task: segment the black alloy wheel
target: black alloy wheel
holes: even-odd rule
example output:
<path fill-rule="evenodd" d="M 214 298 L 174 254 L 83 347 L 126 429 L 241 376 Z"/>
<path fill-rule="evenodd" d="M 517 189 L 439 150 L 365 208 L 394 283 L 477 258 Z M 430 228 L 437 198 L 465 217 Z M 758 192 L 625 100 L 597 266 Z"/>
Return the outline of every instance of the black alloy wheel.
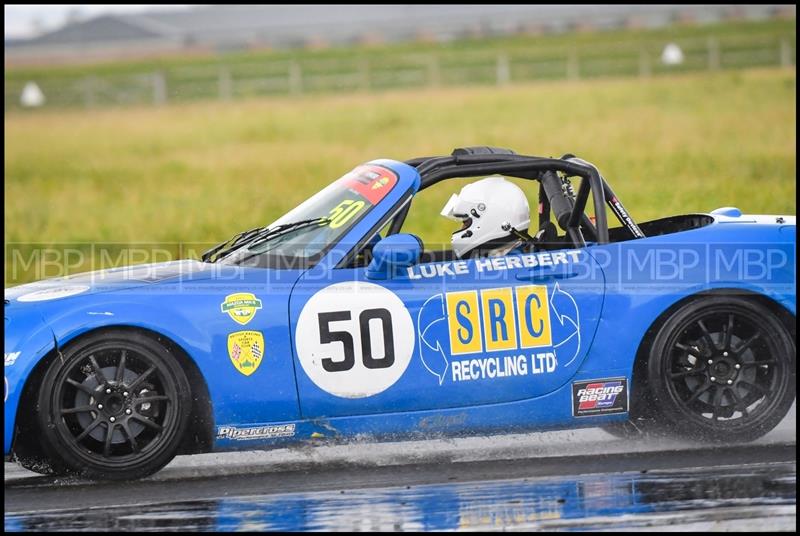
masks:
<path fill-rule="evenodd" d="M 63 359 L 54 360 L 43 380 L 39 398 L 39 421 L 44 437 L 44 450 L 56 462 L 62 461 L 73 472 L 94 479 L 129 479 L 142 477 L 157 471 L 173 458 L 186 428 L 191 404 L 190 387 L 181 367 L 166 349 L 150 338 L 140 333 L 119 330 L 91 335 L 65 350 Z"/>
<path fill-rule="evenodd" d="M 648 366 L 648 380 L 653 400 L 654 408 L 674 431 L 683 438 L 716 441 L 748 441 L 764 435 L 784 418 L 795 398 L 795 341 L 776 315 L 760 303 L 740 296 L 711 295 L 689 303 L 678 310 L 665 322 L 652 344 Z"/>

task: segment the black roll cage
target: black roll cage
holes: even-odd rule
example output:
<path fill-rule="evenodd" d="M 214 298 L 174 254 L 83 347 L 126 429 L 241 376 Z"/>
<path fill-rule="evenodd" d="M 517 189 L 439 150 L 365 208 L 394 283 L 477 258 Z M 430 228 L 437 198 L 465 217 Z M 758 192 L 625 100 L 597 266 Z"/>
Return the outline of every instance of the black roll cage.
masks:
<path fill-rule="evenodd" d="M 494 174 L 500 174 L 539 182 L 539 200 L 542 205 L 539 215 L 539 228 L 545 222 L 550 222 L 551 209 L 555 214 L 557 223 L 568 235 L 575 247 L 586 247 L 585 233 L 596 244 L 609 244 L 609 231 L 606 204 L 636 239 L 645 236 L 629 214 L 595 166 L 570 154 L 557 158 L 553 158 L 519 155 L 508 149 L 489 147 L 456 148 L 451 155 L 415 158 L 404 162 L 416 168 L 422 179 L 417 193 L 446 179 Z M 412 195 L 402 199 L 389 211 L 389 215 L 370 231 L 369 237 L 383 226 L 388 219 L 392 220 L 387 235 L 399 233 L 411 207 Z M 567 177 L 579 177 L 583 179 L 574 200 L 568 193 L 561 179 L 555 172 L 561 172 Z M 584 213 L 590 194 L 595 208 L 595 222 L 591 221 Z"/>

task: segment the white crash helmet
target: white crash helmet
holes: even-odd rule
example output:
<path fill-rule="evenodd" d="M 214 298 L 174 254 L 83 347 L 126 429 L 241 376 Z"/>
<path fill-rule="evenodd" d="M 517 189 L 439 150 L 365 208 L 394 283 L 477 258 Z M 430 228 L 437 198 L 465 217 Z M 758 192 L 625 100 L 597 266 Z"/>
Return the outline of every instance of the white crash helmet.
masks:
<path fill-rule="evenodd" d="M 462 227 L 453 233 L 451 240 L 454 253 L 460 258 L 475 248 L 491 241 L 511 235 L 512 229 L 521 232 L 528 230 L 530 220 L 530 213 L 527 199 L 520 187 L 498 175 L 493 175 L 463 187 L 459 194 L 453 194 L 440 214 L 452 220 L 462 222 Z"/>

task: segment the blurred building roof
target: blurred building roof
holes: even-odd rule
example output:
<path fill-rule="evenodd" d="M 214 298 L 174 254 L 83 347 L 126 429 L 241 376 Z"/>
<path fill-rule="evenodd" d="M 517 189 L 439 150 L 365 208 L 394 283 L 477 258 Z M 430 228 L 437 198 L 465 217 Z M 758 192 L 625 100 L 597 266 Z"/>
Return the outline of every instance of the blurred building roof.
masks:
<path fill-rule="evenodd" d="M 640 27 L 662 26 L 677 20 L 711 21 L 732 16 L 743 18 L 765 18 L 788 6 L 767 5 L 485 5 L 217 5 L 165 12 L 159 11 L 134 15 L 104 15 L 71 24 L 31 39 L 6 41 L 6 61 L 42 58 L 61 59 L 120 56 L 193 49 L 216 50 L 256 47 L 287 47 L 314 44 L 341 44 L 355 42 L 398 41 L 418 38 L 444 40 L 467 36 L 498 35 L 527 31 L 557 32 L 575 28 L 592 28 L 603 29 L 629 25 Z"/>

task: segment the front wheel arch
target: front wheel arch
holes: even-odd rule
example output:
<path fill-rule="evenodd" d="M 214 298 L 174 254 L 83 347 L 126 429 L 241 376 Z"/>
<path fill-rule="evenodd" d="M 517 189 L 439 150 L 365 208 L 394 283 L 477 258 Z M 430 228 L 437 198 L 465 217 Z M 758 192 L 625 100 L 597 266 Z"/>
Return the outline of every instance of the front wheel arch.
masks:
<path fill-rule="evenodd" d="M 113 325 L 94 329 L 83 333 L 52 349 L 35 365 L 25 382 L 16 414 L 14 440 L 11 451 L 12 459 L 16 459 L 23 467 L 45 474 L 64 474 L 64 469 L 57 464 L 50 468 L 37 438 L 35 423 L 35 411 L 38 400 L 38 389 L 50 364 L 61 355 L 62 350 L 88 337 L 107 331 L 129 330 L 146 336 L 165 347 L 177 360 L 188 380 L 192 391 L 192 403 L 189 423 L 177 454 L 191 454 L 209 452 L 213 446 L 215 425 L 211 401 L 207 384 L 196 363 L 183 348 L 172 339 L 152 330 L 140 327 Z"/>

